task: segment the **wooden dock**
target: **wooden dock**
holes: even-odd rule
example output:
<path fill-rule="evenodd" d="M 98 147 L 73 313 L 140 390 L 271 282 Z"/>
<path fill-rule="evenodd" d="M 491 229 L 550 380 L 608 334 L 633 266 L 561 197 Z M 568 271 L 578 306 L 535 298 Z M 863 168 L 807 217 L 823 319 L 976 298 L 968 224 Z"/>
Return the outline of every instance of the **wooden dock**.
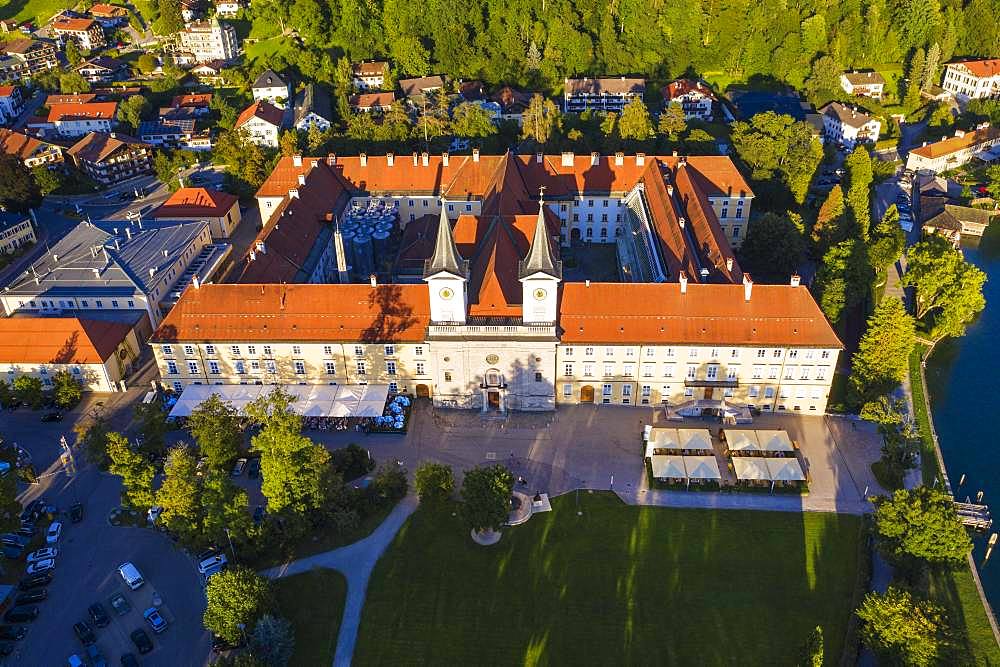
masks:
<path fill-rule="evenodd" d="M 971 527 L 978 531 L 988 531 L 992 525 L 992 518 L 987 505 L 983 504 L 965 503 L 955 501 L 954 505 L 959 517 L 964 525 Z"/>

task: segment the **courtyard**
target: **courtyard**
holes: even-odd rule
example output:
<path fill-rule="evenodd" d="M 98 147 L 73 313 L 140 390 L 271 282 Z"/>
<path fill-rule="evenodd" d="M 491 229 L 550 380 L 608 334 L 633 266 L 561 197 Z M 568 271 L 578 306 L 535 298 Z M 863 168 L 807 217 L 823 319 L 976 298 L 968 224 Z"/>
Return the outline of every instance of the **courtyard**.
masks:
<path fill-rule="evenodd" d="M 732 664 L 736 658 L 742 664 L 793 664 L 813 627 L 822 626 L 828 663 L 835 664 L 842 651 L 855 598 L 861 518 L 842 514 L 720 511 L 627 506 L 611 493 L 585 492 L 555 498 L 552 512 L 538 515 L 522 526 L 507 529 L 499 544 L 486 548 L 475 545 L 453 507 L 421 508 L 405 524 L 377 566 L 369 584 L 355 656 L 357 664 L 429 663 L 434 664 Z"/>

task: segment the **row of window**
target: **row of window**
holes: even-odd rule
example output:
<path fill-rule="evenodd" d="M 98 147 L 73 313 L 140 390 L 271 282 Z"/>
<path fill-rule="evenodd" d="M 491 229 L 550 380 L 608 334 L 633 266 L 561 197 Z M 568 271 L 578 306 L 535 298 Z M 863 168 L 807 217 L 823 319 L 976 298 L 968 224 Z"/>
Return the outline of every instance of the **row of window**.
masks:
<path fill-rule="evenodd" d="M 47 367 L 40 367 L 38 370 L 39 374 L 43 376 L 47 376 L 49 372 Z M 70 370 L 73 375 L 81 375 L 82 370 L 78 367 L 74 366 Z M 14 376 L 18 370 L 14 367 L 10 367 L 7 371 L 8 376 Z"/>
<path fill-rule="evenodd" d="M 689 358 L 700 358 L 703 354 L 709 359 L 720 359 L 726 356 L 732 360 L 740 357 L 740 348 L 731 348 L 725 351 L 719 348 L 705 348 L 691 347 L 687 349 Z M 563 347 L 559 350 L 567 357 L 573 357 L 580 349 L 585 357 L 594 357 L 598 347 L 587 346 L 582 348 Z M 605 357 L 614 357 L 617 350 L 621 350 L 625 357 L 636 357 L 638 348 L 632 347 L 619 348 L 615 347 L 603 347 Z M 813 359 L 817 350 L 809 349 L 802 350 L 792 349 L 787 351 L 787 359 L 798 359 L 801 351 L 803 359 Z M 644 356 L 648 358 L 656 357 L 658 352 L 661 348 L 646 346 Z M 779 359 L 785 356 L 785 351 L 781 349 L 772 349 L 769 356 L 774 359 Z M 768 349 L 759 348 L 756 351 L 756 358 L 768 358 Z M 676 349 L 668 346 L 665 350 L 665 356 L 670 357 L 676 356 Z M 830 350 L 821 350 L 819 355 L 820 359 L 830 359 Z"/>
<path fill-rule="evenodd" d="M 241 360 L 234 361 L 233 370 L 238 375 L 245 375 L 249 366 L 249 374 L 259 374 L 263 370 L 268 374 L 277 374 L 277 365 L 275 361 L 267 359 L 262 362 L 255 359 L 248 362 Z M 207 370 L 209 375 L 221 375 L 222 371 L 218 361 L 211 360 L 207 362 Z M 355 375 L 360 376 L 366 376 L 368 367 L 367 362 L 363 360 L 356 360 L 355 365 Z M 306 375 L 306 363 L 300 360 L 293 360 L 293 367 L 296 375 Z M 201 368 L 198 361 L 190 360 L 186 362 L 189 374 L 200 374 Z M 397 374 L 397 361 L 390 360 L 385 363 L 386 375 L 393 376 Z M 324 361 L 324 370 L 326 375 L 337 375 L 336 363 L 332 361 Z M 178 374 L 178 363 L 173 360 L 166 360 L 167 374 L 172 375 Z M 425 362 L 416 362 L 415 367 L 416 375 L 425 375 Z M 445 373 L 448 380 L 449 373 Z"/>
<path fill-rule="evenodd" d="M 601 403 L 609 404 L 618 397 L 624 405 L 631 404 L 633 399 L 633 388 L 631 384 L 622 385 L 619 397 L 614 396 L 614 384 L 603 384 L 601 388 Z M 763 397 L 766 401 L 775 399 L 776 391 L 774 387 L 751 386 L 748 392 L 748 398 L 754 399 Z M 806 390 L 800 388 L 795 393 L 794 398 L 802 400 L 821 400 L 823 396 L 822 391 L 818 388 L 807 394 Z M 640 385 L 639 390 L 640 404 L 648 405 L 652 394 L 652 385 Z M 574 384 L 563 384 L 563 397 L 570 400 L 574 394 Z M 787 388 L 781 388 L 778 394 L 779 399 L 784 400 L 792 398 L 792 392 Z M 684 391 L 685 398 L 694 398 L 695 392 L 693 388 L 687 387 Z M 662 386 L 661 391 L 661 396 L 666 396 L 670 394 L 670 386 Z M 724 397 L 729 398 L 734 396 L 734 390 L 729 388 L 724 391 Z M 786 410 L 783 404 L 778 406 L 778 410 Z M 814 412 L 817 408 L 813 405 L 808 408 Z M 770 409 L 770 405 L 765 405 L 764 409 Z M 801 406 L 795 406 L 794 410 L 799 410 Z"/>
<path fill-rule="evenodd" d="M 397 382 L 389 382 L 388 387 L 390 394 L 395 394 L 399 393 L 399 387 Z M 174 381 L 172 384 L 174 391 L 179 394 L 183 391 L 184 386 L 181 381 Z M 258 380 L 253 383 L 255 385 L 263 385 L 264 383 Z M 196 381 L 191 384 L 197 385 L 201 385 L 201 381 Z M 214 382 L 215 385 L 220 385 L 224 384 L 220 381 L 218 382 Z M 248 382 L 241 382 L 240 385 L 248 385 Z M 337 382 L 330 382 L 329 385 L 337 385 Z M 306 385 L 306 382 L 300 382 L 299 385 Z M 277 382 L 272 382 L 271 385 L 277 385 Z M 359 384 L 367 384 L 363 382 Z"/>
<path fill-rule="evenodd" d="M 383 345 L 384 356 L 389 357 L 396 356 L 396 349 L 394 345 Z M 243 348 L 238 345 L 230 345 L 229 350 L 231 355 L 235 357 L 243 356 L 242 352 Z M 266 344 L 261 346 L 263 357 L 273 357 L 273 345 Z M 215 356 L 218 348 L 213 344 L 205 344 L 205 356 Z M 245 345 L 246 356 L 257 356 L 258 352 L 257 345 Z M 196 352 L 194 345 L 184 344 L 183 349 L 185 356 L 194 356 Z M 161 351 L 164 356 L 173 356 L 173 345 L 166 344 L 161 346 Z M 355 356 L 362 357 L 366 354 L 365 346 L 357 345 L 353 347 Z M 334 345 L 323 345 L 323 352 L 325 356 L 330 357 L 334 356 Z M 292 355 L 302 355 L 302 349 L 301 345 L 292 345 Z M 424 356 L 424 346 L 415 346 L 414 350 L 415 356 Z"/>
<path fill-rule="evenodd" d="M 783 378 L 789 380 L 826 380 L 828 371 L 828 366 L 796 365 L 785 365 Z M 763 379 L 766 370 L 768 379 L 777 379 L 782 367 L 778 365 L 754 365 L 752 369 L 752 379 Z M 720 379 L 720 365 L 712 364 L 705 367 L 704 379 L 711 381 Z M 641 368 L 641 376 L 648 378 L 657 377 L 656 363 L 642 363 Z M 726 368 L 724 377 L 728 381 L 738 381 L 740 374 L 740 365 L 731 365 Z M 596 364 L 592 362 L 583 362 L 581 377 L 595 377 Z M 665 363 L 662 368 L 662 377 L 669 378 L 676 377 L 676 363 Z M 620 374 L 625 377 L 635 377 L 637 363 L 624 363 Z M 603 377 L 612 377 L 617 374 L 615 362 L 604 362 L 603 367 Z M 685 378 L 691 380 L 698 379 L 698 365 L 687 365 Z M 564 377 L 573 377 L 576 366 L 571 362 L 564 364 Z"/>
<path fill-rule="evenodd" d="M 38 305 L 35 300 L 24 301 L 19 299 L 19 309 L 24 307 L 46 309 L 52 308 L 67 309 L 74 309 L 78 307 L 82 309 L 92 308 L 89 300 L 81 299 L 78 306 L 71 300 L 49 300 L 39 299 Z M 97 309 L 104 309 L 104 300 L 96 299 L 94 303 L 93 307 Z M 113 298 L 110 302 L 110 307 L 116 309 L 121 307 L 119 300 Z M 134 300 L 130 299 L 126 301 L 126 308 L 131 309 L 135 308 L 135 304 Z"/>

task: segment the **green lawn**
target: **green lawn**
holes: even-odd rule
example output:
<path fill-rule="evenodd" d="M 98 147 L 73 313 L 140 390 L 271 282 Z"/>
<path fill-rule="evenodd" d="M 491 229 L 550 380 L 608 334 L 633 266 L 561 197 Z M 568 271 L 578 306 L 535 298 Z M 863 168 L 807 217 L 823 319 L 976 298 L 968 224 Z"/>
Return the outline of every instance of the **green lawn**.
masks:
<path fill-rule="evenodd" d="M 827 665 L 839 664 L 857 581 L 860 517 L 832 514 L 689 510 L 626 506 L 612 494 L 581 494 L 582 516 L 577 516 L 574 493 L 553 500 L 553 512 L 534 517 L 525 525 L 506 530 L 500 544 L 487 548 L 475 545 L 452 507 L 419 510 L 406 523 L 389 550 L 378 563 L 369 587 L 355 659 L 358 664 L 699 664 L 793 664 L 805 639 L 816 624 L 824 627 Z"/>
<path fill-rule="evenodd" d="M 967 567 L 962 567 L 955 570 L 932 570 L 929 583 L 930 587 L 929 593 L 931 597 L 945 608 L 954 634 L 951 655 L 946 656 L 943 664 L 958 665 L 1000 665 L 1000 648 L 995 639 L 984 607 L 977 591 L 971 570 Z"/>
<path fill-rule="evenodd" d="M 274 584 L 278 613 L 292 622 L 295 634 L 295 650 L 290 665 L 332 665 L 345 602 L 347 585 L 346 580 L 340 573 L 333 570 L 318 569 L 310 572 L 276 580 Z"/>
<path fill-rule="evenodd" d="M 12 18 L 18 21 L 32 21 L 38 24 L 43 23 L 62 10 L 73 7 L 76 3 L 63 0 L 0 0 L 0 19 L 8 19 Z"/>
<path fill-rule="evenodd" d="M 926 390 L 921 378 L 920 367 L 922 356 L 927 351 L 927 346 L 918 342 L 910 355 L 909 362 L 910 382 L 916 422 L 921 438 L 921 452 L 922 476 L 924 485 L 930 485 L 938 475 L 938 467 L 933 439 L 931 432 L 930 419 L 926 409 L 924 397 Z"/>
<path fill-rule="evenodd" d="M 245 57 L 247 62 L 251 62 L 281 53 L 291 62 L 295 60 L 295 56 L 297 49 L 293 40 L 279 36 L 261 40 L 245 47 Z"/>

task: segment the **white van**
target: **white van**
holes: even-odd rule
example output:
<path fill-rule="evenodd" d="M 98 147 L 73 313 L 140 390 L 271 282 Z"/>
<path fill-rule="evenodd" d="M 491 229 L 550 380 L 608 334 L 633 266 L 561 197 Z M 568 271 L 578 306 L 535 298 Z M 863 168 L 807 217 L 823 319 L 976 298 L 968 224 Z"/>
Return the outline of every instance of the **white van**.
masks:
<path fill-rule="evenodd" d="M 198 565 L 198 572 L 204 575 L 214 570 L 217 571 L 223 569 L 227 563 L 227 558 L 225 554 L 219 553 L 207 557 L 200 561 Z"/>
<path fill-rule="evenodd" d="M 135 590 L 139 588 L 144 584 L 144 580 L 141 574 L 135 566 L 129 562 L 124 562 L 118 569 L 119 573 L 126 584 L 130 589 Z"/>

